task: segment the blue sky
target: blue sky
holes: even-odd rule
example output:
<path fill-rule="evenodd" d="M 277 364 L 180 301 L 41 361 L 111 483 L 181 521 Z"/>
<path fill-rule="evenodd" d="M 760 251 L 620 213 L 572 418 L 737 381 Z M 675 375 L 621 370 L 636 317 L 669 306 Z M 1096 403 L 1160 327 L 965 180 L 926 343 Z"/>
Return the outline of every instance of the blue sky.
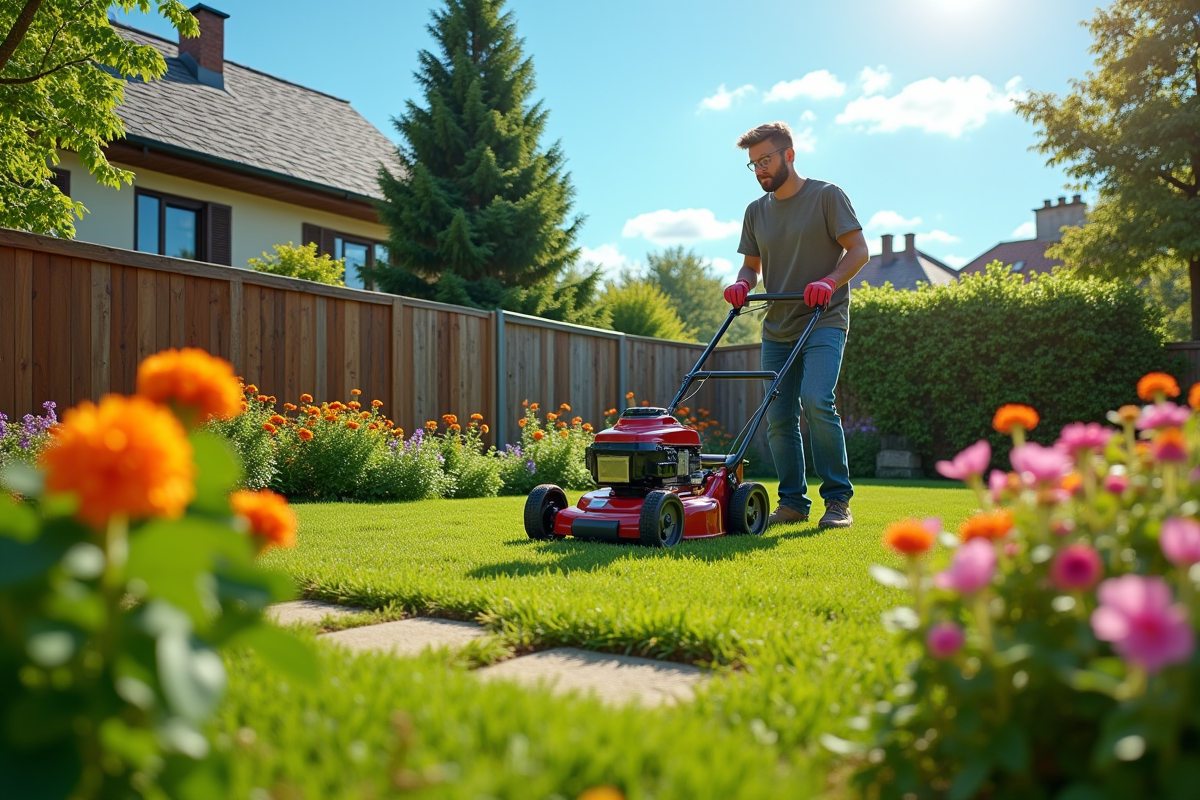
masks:
<path fill-rule="evenodd" d="M 1044 157 L 1027 149 L 1035 140 L 1033 127 L 1010 111 L 1010 99 L 1029 89 L 1062 93 L 1091 66 L 1088 33 L 1078 24 L 1092 15 L 1097 0 L 761 0 L 755 4 L 699 0 L 509 1 L 527 50 L 535 62 L 539 97 L 550 111 L 548 140 L 561 139 L 577 191 L 576 211 L 587 216 L 578 244 L 611 271 L 643 262 L 648 252 L 679 243 L 697 249 L 721 270 L 732 271 L 744 206 L 762 193 L 733 142 L 741 132 L 763 121 L 785 120 L 798 135 L 797 163 L 803 175 L 838 183 L 849 195 L 875 249 L 879 234 L 917 232 L 919 248 L 958 266 L 1001 240 L 1032 237 L 1033 207 L 1067 193 L 1063 172 L 1044 166 Z M 412 77 L 418 51 L 432 45 L 425 27 L 433 1 L 210 0 L 208 4 L 230 14 L 225 30 L 226 58 L 350 100 L 357 110 L 395 141 L 391 121 L 408 99 L 422 101 Z M 169 25 L 155 17 L 121 15 L 122 22 L 171 36 Z"/>

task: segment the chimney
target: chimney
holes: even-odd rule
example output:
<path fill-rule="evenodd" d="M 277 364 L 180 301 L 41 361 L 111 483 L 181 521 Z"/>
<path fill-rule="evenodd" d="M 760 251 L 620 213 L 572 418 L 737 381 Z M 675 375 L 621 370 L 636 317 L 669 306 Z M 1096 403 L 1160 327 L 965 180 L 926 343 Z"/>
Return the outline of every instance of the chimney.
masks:
<path fill-rule="evenodd" d="M 916 251 L 915 244 L 915 233 L 907 233 L 905 236 L 905 251 L 906 256 L 914 256 Z"/>
<path fill-rule="evenodd" d="M 1074 194 L 1072 197 L 1072 205 L 1081 203 L 1082 202 L 1080 194 Z"/>
<path fill-rule="evenodd" d="M 883 265 L 886 265 L 893 260 L 893 234 L 885 234 L 881 236 L 882 250 L 881 260 Z"/>
<path fill-rule="evenodd" d="M 1087 208 L 1080 195 L 1076 194 L 1072 198 L 1071 202 L 1067 204 L 1065 196 L 1060 196 L 1056 205 L 1052 205 L 1048 199 L 1044 201 L 1043 207 L 1034 209 L 1036 224 L 1036 240 L 1043 242 L 1056 242 L 1062 239 L 1061 229 L 1065 227 L 1077 227 L 1085 224 Z"/>
<path fill-rule="evenodd" d="M 224 22 L 229 15 L 201 3 L 192 7 L 188 10 L 198 19 L 200 35 L 192 38 L 180 37 L 178 49 L 180 59 L 192 74 L 200 83 L 220 89 L 224 89 L 223 67 L 224 63 Z"/>

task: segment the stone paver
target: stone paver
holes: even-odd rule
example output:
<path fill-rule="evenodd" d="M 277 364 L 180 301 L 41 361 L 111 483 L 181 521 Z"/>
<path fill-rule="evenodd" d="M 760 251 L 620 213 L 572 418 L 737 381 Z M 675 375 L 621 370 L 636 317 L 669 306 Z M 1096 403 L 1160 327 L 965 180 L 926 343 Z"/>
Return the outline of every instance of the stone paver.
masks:
<path fill-rule="evenodd" d="M 439 619 L 420 617 L 348 629 L 322 635 L 321 639 L 332 642 L 356 651 L 390 652 L 399 657 L 415 656 L 428 648 L 449 647 L 461 647 L 473 640 L 486 635 L 484 629 L 477 624 Z"/>
<path fill-rule="evenodd" d="M 603 701 L 616 705 L 635 701 L 647 706 L 666 705 L 693 699 L 695 687 L 705 678 L 698 667 L 643 658 L 595 652 L 572 648 L 556 648 L 505 661 L 476 671 L 481 678 L 511 680 L 529 684 L 544 682 L 560 693 L 577 692 L 583 693 L 592 692 Z"/>
<path fill-rule="evenodd" d="M 361 613 L 360 609 L 312 600 L 297 600 L 270 605 L 266 608 L 265 615 L 270 619 L 280 625 L 289 625 L 299 623 L 317 625 L 327 616 L 337 617 Z"/>

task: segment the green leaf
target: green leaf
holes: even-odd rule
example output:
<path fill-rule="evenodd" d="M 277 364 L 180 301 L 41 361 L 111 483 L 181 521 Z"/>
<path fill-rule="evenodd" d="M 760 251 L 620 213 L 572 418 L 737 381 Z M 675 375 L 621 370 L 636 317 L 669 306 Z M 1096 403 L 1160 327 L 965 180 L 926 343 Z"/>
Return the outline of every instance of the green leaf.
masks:
<path fill-rule="evenodd" d="M 70 740 L 51 746 L 34 750 L 12 748 L 6 740 L 0 740 L 0 774 L 3 778 L 4 796 L 25 800 L 66 800 L 72 793 L 79 781 L 82 773 L 82 764 L 74 742 Z"/>
<path fill-rule="evenodd" d="M 194 452 L 194 460 L 197 468 L 196 495 L 191 507 L 202 513 L 225 517 L 229 517 L 228 495 L 240 479 L 242 471 L 238 458 L 224 438 L 205 431 L 198 431 L 189 436 Z"/>
<path fill-rule="evenodd" d="M 22 748 L 47 746 L 56 741 L 72 739 L 72 722 L 78 713 L 82 700 L 77 694 L 43 689 L 35 691 L 25 691 L 6 701 L 4 736 L 5 740 Z"/>
<path fill-rule="evenodd" d="M 0 590 L 30 583 L 41 578 L 61 560 L 70 547 L 78 541 L 83 531 L 78 525 L 68 520 L 54 520 L 43 525 L 40 535 L 26 543 L 17 539 L 0 536 Z"/>
<path fill-rule="evenodd" d="M 20 461 L 16 461 L 5 466 L 0 472 L 0 485 L 28 498 L 39 498 L 44 490 L 44 476 L 36 469 Z"/>
<path fill-rule="evenodd" d="M 1057 671 L 1060 679 L 1074 690 L 1082 692 L 1095 692 L 1115 698 L 1121 685 L 1121 681 L 1107 674 L 1093 670 L 1088 670 L 1069 668 L 1062 668 Z"/>
<path fill-rule="evenodd" d="M 11 500 L 7 497 L 0 497 L 0 536 L 13 539 L 19 542 L 28 543 L 38 536 L 39 522 L 36 512 L 28 506 Z"/>
<path fill-rule="evenodd" d="M 947 795 L 947 800 L 968 800 L 976 796 L 979 790 L 987 779 L 991 770 L 991 761 L 983 755 L 978 755 L 969 759 L 959 773 L 954 779 Z"/>
<path fill-rule="evenodd" d="M 247 646 L 253 649 L 275 668 L 308 685 L 315 685 L 319 676 L 319 666 L 316 655 L 313 649 L 295 636 L 273 625 L 262 623 L 239 632 L 231 641 L 231 644 Z"/>
<path fill-rule="evenodd" d="M 1024 772 L 1029 768 L 1030 758 L 1030 745 L 1027 737 L 1023 729 L 1015 723 L 1009 723 L 999 730 L 993 740 L 992 747 L 997 763 L 1007 771 L 1015 774 Z"/>
<path fill-rule="evenodd" d="M 175 631 L 168 631 L 158 638 L 156 649 L 159 679 L 171 710 L 183 718 L 197 724 L 201 724 L 216 707 L 224 691 L 227 679 L 221 658 L 212 648 L 197 638 Z"/>

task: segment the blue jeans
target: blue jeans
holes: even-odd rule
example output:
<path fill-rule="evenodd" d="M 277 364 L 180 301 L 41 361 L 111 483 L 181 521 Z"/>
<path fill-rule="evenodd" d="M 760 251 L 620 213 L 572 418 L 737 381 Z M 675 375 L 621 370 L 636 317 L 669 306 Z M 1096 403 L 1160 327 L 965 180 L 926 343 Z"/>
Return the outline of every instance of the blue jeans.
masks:
<path fill-rule="evenodd" d="M 802 438 L 799 426 L 799 416 L 802 409 L 807 420 L 815 469 L 823 481 L 819 491 L 826 504 L 831 500 L 849 501 L 854 493 L 849 476 L 844 433 L 836 407 L 834 391 L 839 374 L 846 332 L 836 328 L 818 328 L 812 332 L 790 370 L 784 376 L 779 387 L 780 393 L 767 411 L 768 441 L 779 478 L 779 503 L 803 514 L 809 513 L 812 502 L 807 495 L 807 482 Z M 780 371 L 796 343 L 763 340 L 761 361 L 763 370 Z"/>

